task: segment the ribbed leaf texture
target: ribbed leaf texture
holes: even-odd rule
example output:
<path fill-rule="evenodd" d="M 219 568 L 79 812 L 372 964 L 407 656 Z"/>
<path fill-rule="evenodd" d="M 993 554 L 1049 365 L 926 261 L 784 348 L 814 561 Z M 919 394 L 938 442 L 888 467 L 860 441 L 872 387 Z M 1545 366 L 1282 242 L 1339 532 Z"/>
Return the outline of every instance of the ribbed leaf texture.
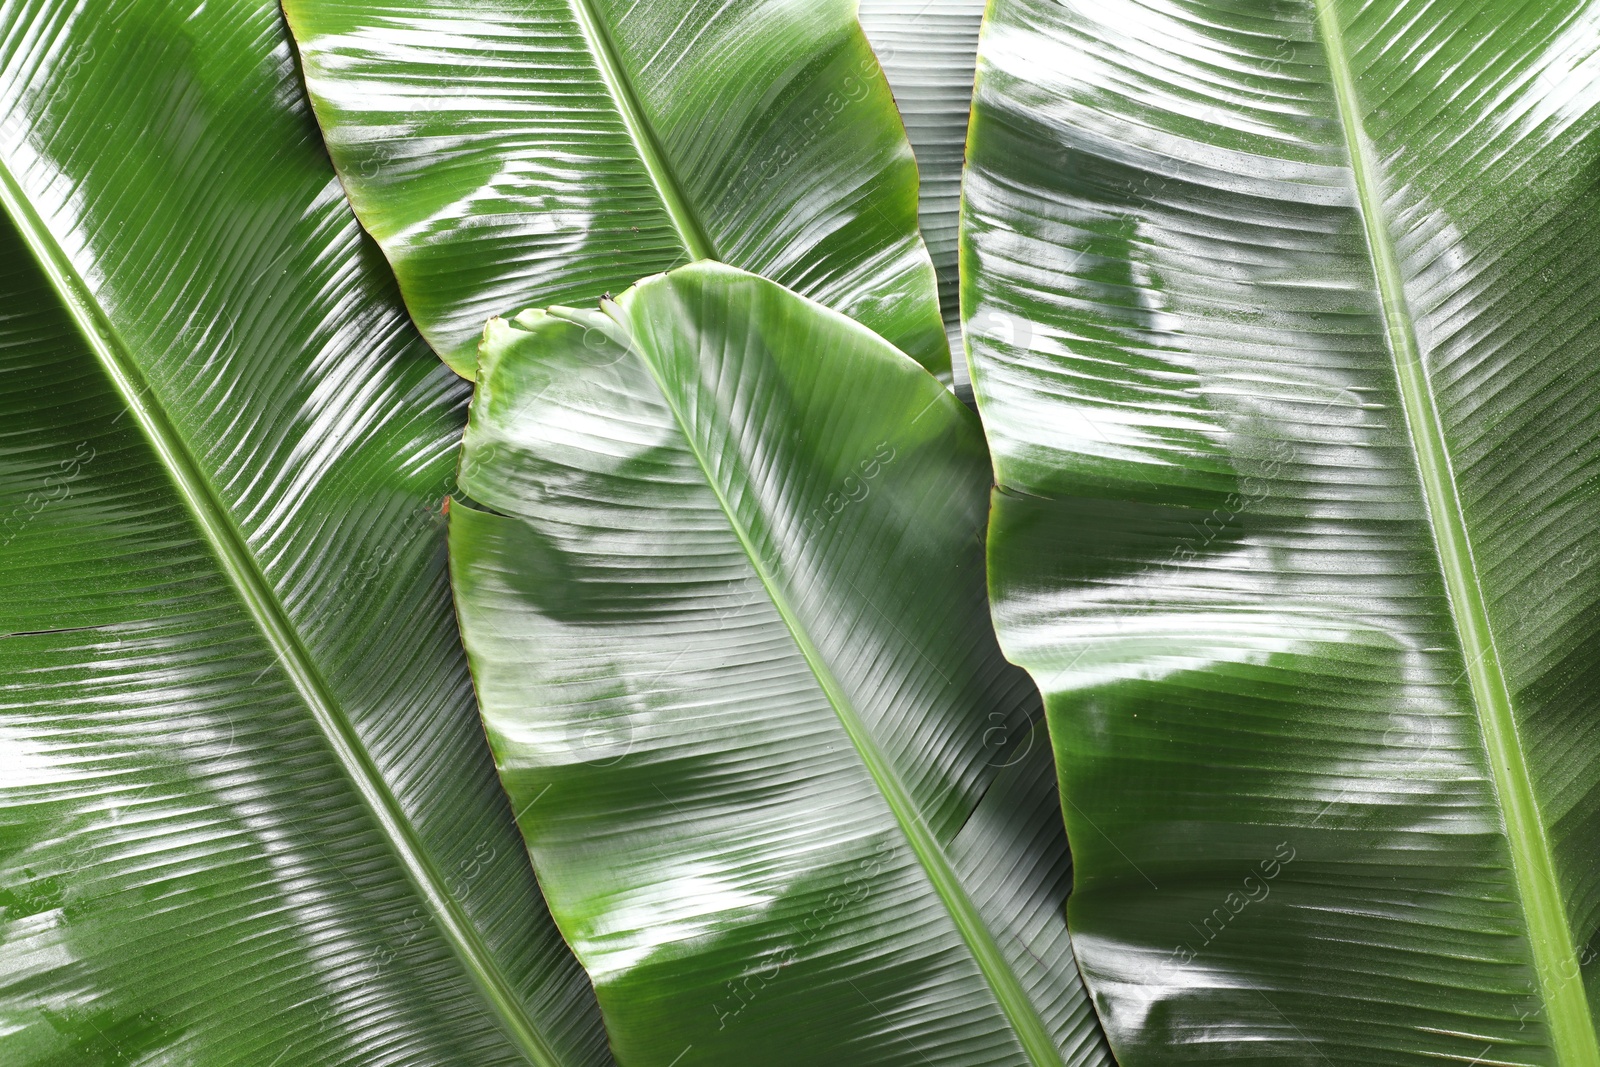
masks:
<path fill-rule="evenodd" d="M 386 250 L 416 322 L 444 359 L 470 377 L 485 318 L 558 302 L 586 305 L 643 277 L 696 259 L 712 258 L 762 273 L 862 321 L 942 376 L 950 374 L 932 268 L 916 229 L 917 172 L 882 71 L 844 0 L 285 0 L 314 104 L 358 216 Z"/>
<path fill-rule="evenodd" d="M 938 275 L 940 305 L 950 343 L 953 373 L 958 393 L 968 394 L 966 359 L 961 335 L 959 309 L 958 234 L 960 189 L 979 31 L 985 8 L 984 0 L 859 0 L 859 20 L 882 64 L 902 116 L 919 170 L 919 225 Z"/>
<path fill-rule="evenodd" d="M 0 1063 L 13 1067 L 179 1064 L 599 1067 L 610 1062 L 592 993 L 549 922 L 484 746 L 448 600 L 440 509 L 463 416 L 464 391 L 412 330 L 379 253 L 363 239 L 318 141 L 276 5 L 244 0 L 25 2 L 0 6 L 0 530 Z"/>
<path fill-rule="evenodd" d="M 594 981 L 620 1063 L 628 1065 L 1084 1065 L 1109 1063 L 1070 951 L 1063 904 L 1070 872 L 1037 691 L 1001 657 L 985 611 L 982 551 L 989 469 L 976 419 L 926 372 L 858 324 L 749 273 L 706 263 L 647 280 L 601 311 L 540 310 L 490 325 L 463 456 L 461 483 L 476 505 L 453 504 L 450 538 L 456 601 L 491 744 L 556 919 Z"/>
<path fill-rule="evenodd" d="M 978 397 L 999 478 L 989 560 L 1002 645 L 1045 689 L 1078 873 L 1070 914 L 1084 971 L 1121 1064 L 1593 1064 L 1600 881 L 1600 575 L 1593 546 L 1600 519 L 1600 205 L 1600 5 L 1566 0 L 1538 3 L 1395 0 L 1269 3 L 996 0 L 982 47 L 964 207 L 964 301 Z"/>

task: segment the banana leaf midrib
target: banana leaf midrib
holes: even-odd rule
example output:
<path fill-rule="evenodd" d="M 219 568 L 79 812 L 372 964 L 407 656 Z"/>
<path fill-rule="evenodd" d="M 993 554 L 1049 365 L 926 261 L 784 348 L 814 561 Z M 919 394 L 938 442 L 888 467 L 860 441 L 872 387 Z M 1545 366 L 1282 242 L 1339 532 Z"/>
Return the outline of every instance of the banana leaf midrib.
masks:
<path fill-rule="evenodd" d="M 718 259 L 717 251 L 680 187 L 616 53 L 608 31 L 589 0 L 569 0 L 576 21 L 587 42 L 597 70 L 609 93 L 671 220 L 692 259 Z"/>
<path fill-rule="evenodd" d="M 249 616 L 304 703 L 320 732 L 452 950 L 513 1042 L 536 1067 L 561 1067 L 561 1061 L 520 1008 L 516 994 L 411 828 L 398 801 L 361 746 L 354 729 L 229 512 L 153 394 L 110 319 L 4 161 L 0 159 L 0 205 L 144 435 Z"/>
<path fill-rule="evenodd" d="M 1359 211 L 1385 320 L 1387 344 L 1395 366 L 1408 437 L 1414 453 L 1439 562 L 1506 831 L 1535 968 L 1558 1061 L 1567 1067 L 1600 1064 L 1600 1052 L 1550 849 L 1512 709 L 1510 693 L 1502 671 L 1443 430 L 1405 294 L 1397 255 L 1384 219 L 1383 195 L 1363 126 L 1356 87 L 1337 14 L 1329 0 L 1315 0 L 1316 17 L 1351 164 Z"/>
<path fill-rule="evenodd" d="M 1062 1061 L 1040 1015 L 957 876 L 938 841 L 916 809 L 911 796 L 817 648 L 766 566 L 750 535 L 724 493 L 653 360 L 632 346 L 645 366 L 747 559 L 911 848 L 1012 1027 L 1019 1044 L 1035 1067 L 1060 1067 Z M 934 399 L 958 404 L 947 394 Z"/>

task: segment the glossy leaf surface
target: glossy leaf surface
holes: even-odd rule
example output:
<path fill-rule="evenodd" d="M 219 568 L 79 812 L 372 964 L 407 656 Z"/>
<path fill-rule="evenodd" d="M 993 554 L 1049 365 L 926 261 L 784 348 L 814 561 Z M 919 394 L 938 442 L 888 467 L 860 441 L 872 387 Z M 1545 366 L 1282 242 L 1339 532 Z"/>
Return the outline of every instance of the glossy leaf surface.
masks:
<path fill-rule="evenodd" d="M 883 74 L 844 0 L 286 0 L 313 101 L 357 214 L 389 255 L 413 316 L 436 349 L 458 372 L 471 377 L 484 320 L 530 306 L 588 304 L 647 275 L 706 257 L 764 274 L 856 318 L 940 374 L 949 374 L 931 266 L 916 229 L 917 172 Z"/>
<path fill-rule="evenodd" d="M 903 119 L 919 170 L 919 225 L 938 275 L 940 305 L 951 347 L 953 375 L 959 391 L 966 391 L 967 371 L 959 318 L 958 232 L 960 188 L 974 74 L 975 56 L 985 0 L 859 0 L 859 19 L 883 67 Z"/>
<path fill-rule="evenodd" d="M 976 418 L 922 369 L 856 323 L 749 273 L 704 263 L 647 280 L 601 311 L 532 311 L 490 326 L 463 454 L 461 486 L 479 506 L 452 505 L 450 541 L 455 598 L 491 744 L 555 917 L 595 984 L 619 1060 L 627 1067 L 697 1064 L 1099 1064 L 1107 1061 L 1070 952 L 1063 905 L 1070 874 L 1036 690 L 1000 656 L 984 607 L 983 535 L 989 470 Z"/>
<path fill-rule="evenodd" d="M 1600 6 L 1591 3 L 1293 2 L 1270 3 L 997 0 L 981 50 L 964 217 L 964 297 L 978 398 L 1000 479 L 988 558 L 1002 645 L 1045 689 L 1079 878 L 1070 911 L 1079 958 L 1121 1063 L 1594 1064 L 1600 828 L 1600 585 L 1593 544 L 1600 525 L 1600 186 Z"/>
<path fill-rule="evenodd" d="M 440 507 L 463 414 L 464 391 L 412 330 L 379 253 L 362 236 L 321 149 L 276 6 L 239 0 L 65 4 L 29 0 L 0 7 L 0 483 L 0 1063 L 13 1067 L 173 1064 L 595 1067 L 610 1062 L 592 993 L 549 922 L 484 746 L 448 600 Z"/>

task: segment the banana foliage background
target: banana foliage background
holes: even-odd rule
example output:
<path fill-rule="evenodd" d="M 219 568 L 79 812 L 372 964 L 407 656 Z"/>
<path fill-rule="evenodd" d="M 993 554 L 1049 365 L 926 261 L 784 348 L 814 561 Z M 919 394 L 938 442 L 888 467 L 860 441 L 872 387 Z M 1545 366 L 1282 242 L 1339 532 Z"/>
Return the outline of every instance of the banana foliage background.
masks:
<path fill-rule="evenodd" d="M 977 395 L 999 478 L 989 550 L 994 609 L 1004 648 L 1044 689 L 1077 869 L 1069 917 L 1084 973 L 1120 1063 L 1594 1064 L 1600 825 L 1600 575 L 1592 546 L 1600 519 L 1600 187 L 1596 184 L 1600 9 L 1591 3 L 1291 2 L 1268 4 L 996 1 L 983 39 L 965 189 L 962 293 Z"/>
<path fill-rule="evenodd" d="M 16 0 L 0 18 L 0 1054 L 6 1066 L 155 1063 L 576 1065 L 1285 1063 L 1600 1065 L 1596 761 L 1600 404 L 1599 4 L 1442 0 L 991 0 L 972 82 L 978 2 L 839 1 L 292 1 L 271 3 Z M 982 427 L 943 390 L 964 333 Z M 459 473 L 454 471 L 470 386 L 477 367 L 480 328 L 495 314 Z"/>

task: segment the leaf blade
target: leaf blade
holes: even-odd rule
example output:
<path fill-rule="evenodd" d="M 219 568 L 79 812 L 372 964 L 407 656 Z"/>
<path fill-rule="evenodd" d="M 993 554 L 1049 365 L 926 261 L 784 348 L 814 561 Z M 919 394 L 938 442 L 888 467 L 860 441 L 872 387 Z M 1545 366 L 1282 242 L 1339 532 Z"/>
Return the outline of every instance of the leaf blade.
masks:
<path fill-rule="evenodd" d="M 337 1063 L 384 1052 L 398 1061 L 604 1063 L 603 1035 L 578 973 L 539 907 L 480 742 L 444 589 L 439 525 L 423 511 L 444 490 L 462 397 L 430 367 L 311 140 L 277 12 L 271 5 L 120 5 L 112 12 L 33 2 L 0 17 L 0 64 L 9 118 L 0 146 L 9 315 L 0 324 L 12 432 L 0 454 L 7 550 L 0 577 L 8 592 L 0 654 L 9 669 L 0 726 L 25 755 L 27 774 L 5 783 L 5 1056 L 8 1062 L 117 1062 L 136 1053 L 232 1062 L 303 1055 Z M 453 769 L 416 764 L 425 752 Z"/>
<path fill-rule="evenodd" d="M 1321 3 L 1317 13 L 1346 141 L 1409 427 L 1449 597 L 1504 814 L 1519 889 L 1526 908 L 1533 958 L 1551 1022 L 1552 1044 L 1561 1063 L 1600 1063 L 1600 1043 L 1584 990 L 1577 950 L 1560 895 L 1560 886 L 1534 792 L 1527 755 L 1521 743 L 1475 564 L 1465 516 L 1450 467 L 1450 455 L 1405 295 L 1404 278 L 1386 222 L 1381 183 L 1368 143 L 1339 17 L 1331 4 Z"/>
<path fill-rule="evenodd" d="M 470 378 L 483 320 L 527 306 L 589 303 L 642 277 L 703 257 L 723 260 L 770 276 L 858 318 L 943 375 L 950 371 L 940 341 L 934 275 L 916 230 L 915 168 L 887 86 L 847 4 L 750 0 L 737 4 L 625 5 L 608 0 L 543 0 L 532 7 L 495 0 L 446 5 L 421 0 L 381 5 L 293 1 L 285 5 L 298 39 L 314 104 L 357 212 L 390 257 L 415 319 L 447 363 Z"/>
<path fill-rule="evenodd" d="M 939 294 L 958 391 L 969 388 L 960 318 L 958 235 L 960 188 L 979 32 L 985 7 L 983 0 L 860 0 L 858 17 L 882 64 L 905 123 L 919 169 L 919 225 L 938 276 Z"/>
<path fill-rule="evenodd" d="M 451 545 L 459 612 L 490 736 L 555 913 L 595 981 L 620 1056 L 663 1065 L 690 1046 L 709 1062 L 743 1062 L 756 1042 L 780 1062 L 807 1062 L 849 1046 L 882 1061 L 1103 1062 L 1059 918 L 1065 855 L 1040 848 L 1053 838 L 1047 751 L 1031 745 L 1030 692 L 995 657 L 983 615 L 962 608 L 982 596 L 973 534 L 982 523 L 985 467 L 971 418 L 935 381 L 865 330 L 749 274 L 705 263 L 642 284 L 601 315 L 560 309 L 490 326 L 462 469 L 463 489 L 487 511 L 467 511 Z M 873 967 L 836 947 L 840 937 L 900 942 L 884 907 L 913 914 L 918 936 Z M 909 572 L 909 559 L 947 559 L 958 558 L 957 596 Z M 1016 769 L 984 763 L 985 725 L 1009 728 Z M 873 526 L 900 510 L 919 515 L 946 508 L 954 522 L 916 521 L 899 534 Z M 1006 837 L 1005 816 L 982 805 L 988 794 L 1028 811 Z M 629 743 L 585 754 L 583 723 Z M 828 545 L 861 544 L 865 562 L 845 566 Z M 858 502 L 827 504 L 835 477 Z M 660 834 L 643 857 L 616 849 Z M 934 1004 L 911 993 L 929 981 L 943 990 Z M 974 870 L 985 850 L 1011 860 Z M 1028 870 L 1009 891 L 998 871 Z M 869 402 L 884 413 L 875 420 L 851 412 Z M 1043 958 L 1029 961 L 1024 922 Z M 804 429 L 833 403 L 839 414 Z"/>
<path fill-rule="evenodd" d="M 1586 582 L 1551 606 L 1527 599 L 1529 547 L 1494 496 L 1513 492 L 1528 523 L 1557 546 L 1576 535 L 1537 518 L 1547 500 L 1591 518 L 1574 466 L 1588 462 L 1587 418 L 1569 410 L 1561 446 L 1514 441 L 1499 424 L 1530 428 L 1557 395 L 1590 396 L 1582 309 L 1568 288 L 1510 268 L 1528 244 L 1588 280 L 1594 263 L 1527 210 L 1489 212 L 1481 188 L 1534 190 L 1579 219 L 1595 193 L 1564 161 L 1595 117 L 1531 74 L 1571 51 L 1584 4 L 1527 13 L 1402 4 L 1294 4 L 1248 14 L 1209 6 L 1199 22 L 1147 9 L 1001 5 L 983 49 L 966 208 L 967 318 L 981 405 L 999 473 L 990 563 L 1003 646 L 1046 688 L 1079 870 L 1075 944 L 1124 1062 L 1230 1062 L 1241 1054 L 1299 1056 L 1307 1040 L 1334 1057 L 1410 1064 L 1438 1055 L 1588 1063 L 1597 1055 L 1586 994 L 1593 895 L 1577 868 L 1596 821 L 1570 715 L 1587 705 L 1574 659 L 1554 678 L 1542 663 L 1594 640 Z M 1513 314 L 1554 299 L 1554 324 L 1532 345 Z M 1497 698 L 1490 633 L 1519 643 Z M 1028 78 L 1022 59 L 1054 53 L 1063 77 Z M 1374 972 L 1401 984 L 1385 998 L 1354 977 Z M 1492 103 L 1477 90 L 1497 78 L 1520 89 Z M 1533 461 L 1557 472 L 1512 482 Z"/>

